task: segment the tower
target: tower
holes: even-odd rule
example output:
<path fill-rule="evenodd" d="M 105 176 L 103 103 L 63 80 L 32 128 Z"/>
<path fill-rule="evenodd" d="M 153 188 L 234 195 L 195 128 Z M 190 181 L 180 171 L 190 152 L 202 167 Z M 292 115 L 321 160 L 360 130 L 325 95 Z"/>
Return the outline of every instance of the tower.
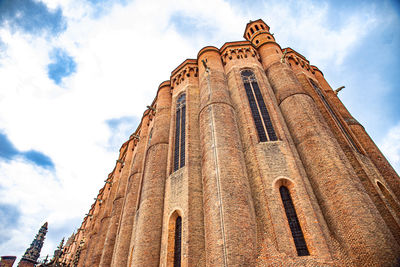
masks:
<path fill-rule="evenodd" d="M 61 262 L 75 266 L 322 266 L 394 266 L 400 260 L 400 179 L 360 124 L 350 114 L 325 79 L 321 71 L 303 56 L 291 48 L 281 48 L 265 22 L 260 19 L 246 24 L 243 41 L 227 42 L 220 48 L 209 46 L 202 48 L 195 59 L 187 59 L 172 71 L 170 79 L 160 84 L 154 100 L 147 108 L 137 129 L 122 146 L 114 169 L 108 176 L 89 212 L 71 242 L 65 246 Z"/>
<path fill-rule="evenodd" d="M 24 267 L 35 266 L 40 255 L 40 252 L 42 248 L 47 231 L 48 227 L 48 223 L 46 222 L 40 229 L 34 240 L 32 242 L 30 246 L 26 251 L 19 263 L 17 267 Z"/>

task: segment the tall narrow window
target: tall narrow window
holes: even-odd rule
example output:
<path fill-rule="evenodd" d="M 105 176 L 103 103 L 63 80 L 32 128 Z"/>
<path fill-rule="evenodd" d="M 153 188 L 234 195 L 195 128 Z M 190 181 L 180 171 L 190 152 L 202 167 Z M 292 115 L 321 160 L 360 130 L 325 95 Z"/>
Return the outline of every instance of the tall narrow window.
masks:
<path fill-rule="evenodd" d="M 290 193 L 287 187 L 281 186 L 279 190 L 284 207 L 287 218 L 292 235 L 294 241 L 298 256 L 305 256 L 310 255 L 307 247 L 301 227 L 291 198 Z"/>
<path fill-rule="evenodd" d="M 245 70 L 241 72 L 242 78 L 247 96 L 250 106 L 252 114 L 258 134 L 260 142 L 272 141 L 276 141 L 277 139 L 270 117 L 263 98 L 256 79 L 255 74 L 250 70 Z"/>
<path fill-rule="evenodd" d="M 344 135 L 348 142 L 356 151 L 360 153 L 360 152 L 352 137 L 348 132 L 345 127 L 344 127 L 334 111 L 333 110 L 329 103 L 326 99 L 321 90 L 315 82 L 311 79 L 309 79 L 314 89 L 317 93 L 324 104 L 326 108 L 331 115 L 338 126 Z"/>
<path fill-rule="evenodd" d="M 181 245 L 182 227 L 182 220 L 181 216 L 179 216 L 176 218 L 175 229 L 175 234 L 174 253 L 174 267 L 181 267 Z"/>
<path fill-rule="evenodd" d="M 177 102 L 176 115 L 176 126 L 175 137 L 174 160 L 174 172 L 185 165 L 185 111 L 186 107 L 185 94 L 183 94 L 178 98 Z"/>

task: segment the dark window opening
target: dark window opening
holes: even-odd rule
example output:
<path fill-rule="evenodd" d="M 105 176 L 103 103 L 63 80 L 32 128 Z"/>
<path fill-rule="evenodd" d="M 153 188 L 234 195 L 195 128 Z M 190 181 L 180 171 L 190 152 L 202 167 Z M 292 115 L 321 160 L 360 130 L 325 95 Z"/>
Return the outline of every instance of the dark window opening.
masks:
<path fill-rule="evenodd" d="M 251 34 L 255 33 L 254 32 L 253 28 L 250 28 Z"/>
<path fill-rule="evenodd" d="M 182 229 L 182 219 L 179 215 L 176 220 L 175 229 L 175 234 L 174 253 L 174 267 L 180 267 L 181 265 L 181 247 Z"/>
<path fill-rule="evenodd" d="M 298 256 L 306 256 L 310 255 L 304 237 L 293 203 L 288 188 L 282 185 L 279 190 L 284 207 L 289 226 L 291 231 L 292 235 L 294 241 Z"/>
<path fill-rule="evenodd" d="M 272 141 L 276 141 L 277 139 L 270 117 L 263 98 L 259 87 L 254 73 L 249 70 L 245 70 L 241 72 L 242 78 L 253 118 L 259 138 L 260 142 Z"/>
<path fill-rule="evenodd" d="M 255 25 L 255 28 L 258 32 L 259 28 L 258 25 Z"/>
<path fill-rule="evenodd" d="M 176 118 L 175 138 L 174 157 L 174 172 L 185 165 L 185 127 L 186 109 L 185 94 L 184 94 L 179 97 L 177 101 Z"/>

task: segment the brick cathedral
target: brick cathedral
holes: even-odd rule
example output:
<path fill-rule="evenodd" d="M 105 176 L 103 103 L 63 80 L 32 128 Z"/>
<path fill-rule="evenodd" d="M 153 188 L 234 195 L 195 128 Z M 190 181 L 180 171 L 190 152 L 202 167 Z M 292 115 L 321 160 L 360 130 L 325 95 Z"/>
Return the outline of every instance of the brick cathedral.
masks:
<path fill-rule="evenodd" d="M 225 43 L 221 48 L 207 46 L 200 50 L 196 59 L 187 59 L 172 72 L 169 80 L 161 83 L 153 102 L 144 113 L 138 128 L 122 146 L 114 169 L 109 175 L 81 226 L 67 241 L 57 262 L 61 266 L 135 266 L 139 267 L 172 266 L 397 266 L 400 256 L 400 182 L 399 177 L 358 121 L 352 117 L 337 95 L 340 88 L 334 91 L 324 78 L 323 73 L 303 56 L 290 48 L 281 48 L 265 23 L 261 19 L 247 23 L 244 34 L 245 40 Z"/>

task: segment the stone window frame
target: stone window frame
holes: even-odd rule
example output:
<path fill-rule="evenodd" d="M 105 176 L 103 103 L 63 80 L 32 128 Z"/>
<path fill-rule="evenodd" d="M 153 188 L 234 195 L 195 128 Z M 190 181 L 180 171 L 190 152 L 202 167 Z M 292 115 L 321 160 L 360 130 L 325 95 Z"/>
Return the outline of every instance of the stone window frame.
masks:
<path fill-rule="evenodd" d="M 179 209 L 175 209 L 169 216 L 168 224 L 167 243 L 167 266 L 179 267 L 182 265 L 183 245 L 183 226 L 184 222 L 183 217 L 184 219 L 183 212 Z M 180 219 L 181 217 L 180 238 L 180 256 L 178 261 L 176 257 L 176 252 L 175 248 L 176 244 L 176 223 L 179 217 Z"/>
<path fill-rule="evenodd" d="M 302 257 L 312 256 L 314 250 L 312 241 L 307 234 L 308 231 L 306 222 L 304 217 L 305 215 L 302 208 L 298 204 L 299 200 L 298 199 L 298 195 L 295 188 L 296 186 L 295 182 L 290 179 L 286 177 L 281 176 L 275 179 L 273 183 L 273 187 L 275 188 L 278 200 L 281 206 L 283 216 L 286 223 L 286 228 L 288 229 L 288 233 L 292 241 L 294 251 L 297 253 L 297 256 Z M 304 255 L 299 255 L 298 248 L 296 244 L 286 211 L 280 192 L 280 189 L 282 186 L 287 188 L 289 192 L 292 202 L 293 207 L 297 217 L 299 225 L 301 229 L 305 244 L 307 248 L 308 254 Z"/>
<path fill-rule="evenodd" d="M 256 75 L 256 71 L 250 68 L 242 68 L 239 72 L 241 82 L 246 96 L 249 109 L 252 119 L 254 128 L 258 138 L 258 142 L 263 143 L 265 142 L 278 141 L 278 136 L 274 126 L 270 111 L 268 109 L 265 101 L 265 97 L 260 87 L 259 80 Z M 246 88 L 245 81 L 246 78 L 249 79 L 250 88 L 252 93 L 251 95 L 253 98 L 255 105 L 256 106 L 252 105 L 249 98 L 248 89 Z M 255 90 L 253 87 L 252 82 L 256 82 L 259 97 L 257 97 Z M 246 71 L 251 71 L 252 75 L 245 77 L 242 73 Z M 255 115 L 259 117 L 260 118 L 255 118 Z M 263 107 L 260 106 L 263 105 Z"/>
<path fill-rule="evenodd" d="M 173 173 L 185 166 L 185 162 L 186 158 L 185 154 L 186 152 L 186 116 L 187 96 L 186 92 L 181 92 L 176 98 L 175 105 L 176 103 L 175 109 L 174 130 L 173 161 Z M 178 115 L 179 117 L 179 129 L 178 127 Z M 183 96 L 183 101 L 180 102 Z"/>

